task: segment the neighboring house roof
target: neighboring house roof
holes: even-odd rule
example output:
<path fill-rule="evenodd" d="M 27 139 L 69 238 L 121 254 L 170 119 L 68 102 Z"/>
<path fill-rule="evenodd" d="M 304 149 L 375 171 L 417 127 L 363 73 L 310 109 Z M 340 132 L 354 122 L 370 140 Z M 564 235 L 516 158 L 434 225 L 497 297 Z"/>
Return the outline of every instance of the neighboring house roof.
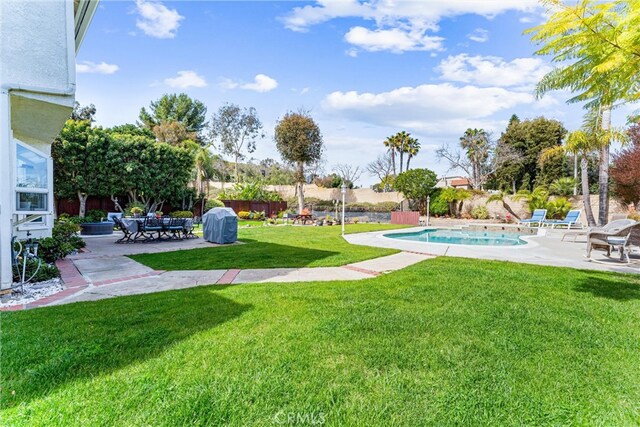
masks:
<path fill-rule="evenodd" d="M 469 179 L 465 178 L 459 178 L 457 179 L 453 179 L 450 183 L 450 185 L 454 187 L 461 186 L 466 186 L 470 185 L 470 183 Z"/>
<path fill-rule="evenodd" d="M 75 47 L 77 52 L 83 40 L 90 23 L 97 8 L 99 0 L 74 0 L 75 37 Z"/>

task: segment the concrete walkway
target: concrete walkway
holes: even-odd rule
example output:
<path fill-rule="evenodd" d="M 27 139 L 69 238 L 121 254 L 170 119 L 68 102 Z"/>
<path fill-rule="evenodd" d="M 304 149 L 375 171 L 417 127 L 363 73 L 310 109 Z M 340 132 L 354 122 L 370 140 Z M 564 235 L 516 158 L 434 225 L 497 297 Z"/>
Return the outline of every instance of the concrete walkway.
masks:
<path fill-rule="evenodd" d="M 432 257 L 429 255 L 417 253 L 401 253 L 338 267 L 212 270 L 156 271 L 133 260 L 124 255 L 130 253 L 153 253 L 198 247 L 215 246 L 200 239 L 169 244 L 114 245 L 112 236 L 108 238 L 95 238 L 87 239 L 87 251 L 57 262 L 66 287 L 63 291 L 34 302 L 25 306 L 8 307 L 3 310 L 9 311 L 87 301 L 93 301 L 120 296 L 142 294 L 170 290 L 182 289 L 206 285 L 221 285 L 251 283 L 273 283 L 323 281 L 358 280 L 372 278 L 382 274 L 400 269 Z"/>

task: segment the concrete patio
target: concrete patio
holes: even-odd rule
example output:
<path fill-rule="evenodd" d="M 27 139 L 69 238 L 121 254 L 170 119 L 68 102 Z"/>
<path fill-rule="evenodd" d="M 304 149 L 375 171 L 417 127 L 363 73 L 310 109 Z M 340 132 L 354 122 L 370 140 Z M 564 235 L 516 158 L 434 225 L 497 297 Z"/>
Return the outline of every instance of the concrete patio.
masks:
<path fill-rule="evenodd" d="M 578 237 L 575 243 L 572 237 L 562 241 L 563 236 L 568 230 L 556 229 L 542 229 L 539 235 L 523 237 L 529 244 L 518 246 L 474 246 L 431 243 L 394 239 L 384 236 L 393 233 L 403 233 L 421 231 L 428 227 L 418 227 L 393 231 L 352 234 L 344 236 L 348 242 L 353 244 L 398 249 L 404 251 L 420 252 L 436 256 L 446 256 L 508 261 L 531 264 L 626 273 L 640 273 L 640 256 L 637 251 L 631 255 L 631 264 L 625 264 L 618 261 L 615 252 L 610 259 L 602 251 L 593 251 L 590 259 L 586 258 L 586 240 L 584 236 Z"/>

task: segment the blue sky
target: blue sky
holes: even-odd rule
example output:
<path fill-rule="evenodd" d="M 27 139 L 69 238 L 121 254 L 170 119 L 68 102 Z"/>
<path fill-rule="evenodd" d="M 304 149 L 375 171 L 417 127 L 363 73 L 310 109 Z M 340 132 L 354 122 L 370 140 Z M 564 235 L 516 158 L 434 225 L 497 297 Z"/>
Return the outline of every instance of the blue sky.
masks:
<path fill-rule="evenodd" d="M 468 126 L 489 129 L 497 140 L 512 113 L 526 119 L 542 115 L 560 120 L 571 130 L 581 125 L 581 106 L 566 106 L 567 93 L 553 93 L 537 101 L 532 92 L 536 81 L 551 68 L 547 59 L 533 56 L 535 49 L 523 30 L 544 21 L 544 11 L 534 2 L 523 0 L 461 0 L 435 1 L 349 0 L 306 2 L 191 1 L 169 2 L 102 0 L 77 59 L 77 98 L 80 103 L 97 105 L 97 124 L 105 126 L 136 122 L 140 108 L 166 93 L 186 93 L 208 105 L 208 117 L 226 102 L 256 107 L 267 134 L 251 157 L 279 159 L 272 139 L 275 122 L 289 110 L 308 109 L 323 131 L 326 148 L 326 173 L 338 162 L 364 166 L 384 151 L 382 140 L 403 129 L 419 139 L 423 148 L 411 166 L 429 168 L 441 175 L 447 172 L 447 163 L 437 161 L 433 152 L 443 144 L 455 144 Z M 371 185 L 376 180 L 364 173 L 358 185 Z M 624 124 L 624 112 L 616 112 L 616 122 Z"/>

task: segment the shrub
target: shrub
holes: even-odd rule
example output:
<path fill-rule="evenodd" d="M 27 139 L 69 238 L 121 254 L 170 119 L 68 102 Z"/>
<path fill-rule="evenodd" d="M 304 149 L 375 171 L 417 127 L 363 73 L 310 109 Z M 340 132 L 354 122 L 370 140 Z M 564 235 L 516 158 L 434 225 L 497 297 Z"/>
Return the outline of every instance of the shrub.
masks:
<path fill-rule="evenodd" d="M 57 266 L 48 264 L 45 262 L 41 262 L 38 269 L 38 260 L 32 259 L 27 261 L 25 273 L 25 279 L 31 279 L 31 282 L 37 282 L 46 281 L 61 276 Z M 20 282 L 20 275 L 22 272 L 22 262 L 19 266 L 20 270 L 18 273 L 18 267 L 13 267 L 13 282 Z"/>
<path fill-rule="evenodd" d="M 628 217 L 630 219 L 640 222 L 640 212 L 635 211 L 633 212 L 629 212 Z"/>
<path fill-rule="evenodd" d="M 546 204 L 547 214 L 550 218 L 560 219 L 564 218 L 569 211 L 572 207 L 571 203 L 565 197 L 560 197 L 552 201 L 550 201 Z"/>
<path fill-rule="evenodd" d="M 100 222 L 104 219 L 106 219 L 108 213 L 106 210 L 96 209 L 92 209 L 94 210 L 89 210 L 85 216 L 85 222 Z"/>
<path fill-rule="evenodd" d="M 238 217 L 241 219 L 249 219 L 250 215 L 250 212 L 246 211 L 242 211 L 238 212 Z"/>
<path fill-rule="evenodd" d="M 175 211 L 170 213 L 170 216 L 174 218 L 193 218 L 193 212 L 189 211 Z"/>
<path fill-rule="evenodd" d="M 125 214 L 129 216 L 133 215 L 134 214 L 140 214 L 144 212 L 145 210 L 145 205 L 139 202 L 132 202 L 127 205 L 125 210 Z"/>
<path fill-rule="evenodd" d="M 218 199 L 208 199 L 205 204 L 205 211 L 207 211 L 216 207 L 223 207 L 225 206 L 223 202 L 222 202 Z"/>
<path fill-rule="evenodd" d="M 487 219 L 489 218 L 489 214 L 488 210 L 486 206 L 477 206 L 472 209 L 471 214 L 472 218 L 477 219 Z"/>
<path fill-rule="evenodd" d="M 41 259 L 48 263 L 53 263 L 57 260 L 62 259 L 76 250 L 74 246 L 71 242 L 51 237 L 49 237 L 38 240 L 39 247 L 38 248 L 38 254 Z"/>
<path fill-rule="evenodd" d="M 249 181 L 241 183 L 236 183 L 232 189 L 226 189 L 219 195 L 219 199 L 236 200 L 248 200 L 271 201 L 281 201 L 282 197 L 276 192 L 266 190 L 263 182 L 256 180 L 254 181 Z"/>
<path fill-rule="evenodd" d="M 447 201 L 441 196 L 442 192 L 442 189 L 436 189 L 432 194 L 430 200 L 430 205 L 429 209 L 431 214 L 441 216 L 445 215 L 449 213 L 449 205 Z"/>

